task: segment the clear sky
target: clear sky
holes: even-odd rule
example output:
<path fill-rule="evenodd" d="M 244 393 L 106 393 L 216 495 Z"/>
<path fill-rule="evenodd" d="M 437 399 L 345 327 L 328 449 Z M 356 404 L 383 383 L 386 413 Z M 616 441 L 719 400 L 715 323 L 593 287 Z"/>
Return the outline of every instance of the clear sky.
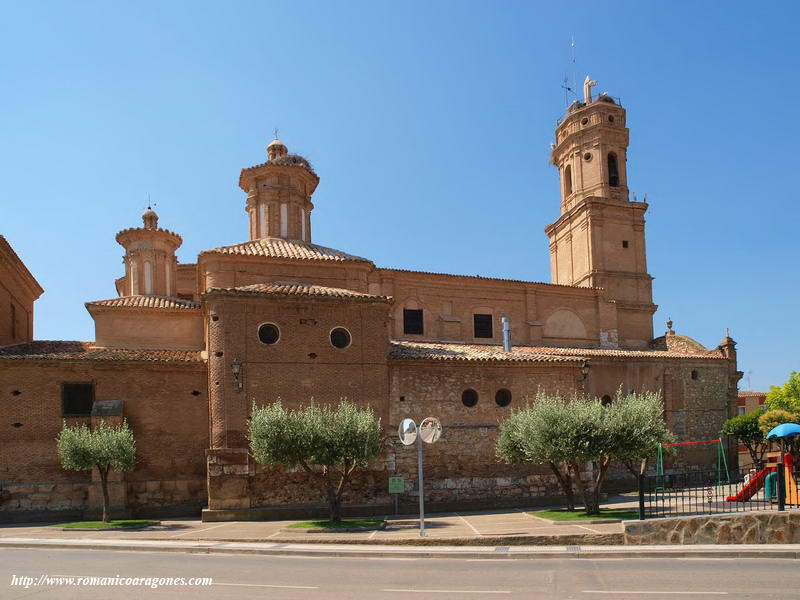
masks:
<path fill-rule="evenodd" d="M 657 335 L 670 315 L 677 331 L 714 348 L 729 327 L 738 345 L 743 388 L 765 389 L 799 368 L 798 198 L 797 143 L 800 138 L 797 25 L 800 13 L 796 2 L 585 2 L 519 1 L 90 2 L 0 1 L 0 229 L 47 291 L 37 303 L 36 338 L 93 340 L 93 323 L 82 303 L 115 296 L 114 279 L 123 273 L 116 231 L 138 225 L 149 193 L 165 227 L 182 234 L 181 262 L 194 262 L 199 251 L 248 239 L 244 195 L 237 187 L 239 169 L 262 162 L 275 126 L 290 150 L 309 157 L 322 180 L 314 198 L 313 241 L 373 259 L 378 266 L 549 281 L 549 251 L 543 228 L 559 215 L 558 177 L 548 158 L 555 122 L 564 111 L 563 76 L 571 73 L 570 38 L 575 36 L 578 80 L 589 74 L 628 109 L 630 189 L 651 202 L 647 218 L 648 266 L 654 280 Z"/>

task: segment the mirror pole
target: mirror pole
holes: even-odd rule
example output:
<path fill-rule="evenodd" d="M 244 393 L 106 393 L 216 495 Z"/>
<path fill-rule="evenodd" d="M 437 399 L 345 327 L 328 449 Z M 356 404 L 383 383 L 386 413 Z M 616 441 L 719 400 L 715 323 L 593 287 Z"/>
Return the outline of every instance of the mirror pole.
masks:
<path fill-rule="evenodd" d="M 417 439 L 418 453 L 418 467 L 419 489 L 419 500 L 420 522 L 420 529 L 419 533 L 420 537 L 425 537 L 424 508 L 424 494 L 423 471 L 423 448 L 424 444 L 421 439 Z"/>

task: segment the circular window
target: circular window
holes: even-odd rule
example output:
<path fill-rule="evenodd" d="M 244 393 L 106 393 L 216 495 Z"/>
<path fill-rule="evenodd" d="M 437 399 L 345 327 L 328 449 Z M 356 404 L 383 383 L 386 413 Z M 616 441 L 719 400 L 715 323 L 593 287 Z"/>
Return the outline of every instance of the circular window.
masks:
<path fill-rule="evenodd" d="M 608 121 L 612 123 L 615 121 L 613 120 L 615 120 L 613 115 L 609 115 L 608 117 Z"/>
<path fill-rule="evenodd" d="M 590 152 L 586 152 L 583 156 L 583 157 L 585 161 L 589 161 L 592 159 L 592 155 Z"/>
<path fill-rule="evenodd" d="M 498 406 L 502 407 L 506 407 L 511 403 L 512 397 L 511 392 L 507 389 L 501 389 L 496 392 L 495 397 L 495 401 Z"/>
<path fill-rule="evenodd" d="M 461 399 L 464 406 L 469 407 L 473 407 L 477 404 L 478 400 L 478 394 L 475 390 L 471 389 L 467 389 L 462 392 Z"/>
<path fill-rule="evenodd" d="M 581 124 L 585 126 L 586 125 L 588 124 L 589 120 L 588 118 L 584 118 L 581 120 Z"/>
<path fill-rule="evenodd" d="M 277 343 L 280 338 L 280 330 L 277 325 L 270 323 L 265 323 L 260 325 L 258 331 L 258 337 L 260 342 L 266 345 L 272 345 Z"/>
<path fill-rule="evenodd" d="M 337 327 L 330 331 L 330 342 L 334 347 L 342 349 L 348 347 L 351 343 L 351 336 L 348 330 L 342 327 Z"/>

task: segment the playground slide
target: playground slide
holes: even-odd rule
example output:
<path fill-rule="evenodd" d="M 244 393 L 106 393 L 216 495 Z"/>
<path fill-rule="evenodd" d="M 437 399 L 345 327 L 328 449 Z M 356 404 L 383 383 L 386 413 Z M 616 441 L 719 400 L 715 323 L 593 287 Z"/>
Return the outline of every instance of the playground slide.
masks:
<path fill-rule="evenodd" d="M 749 500 L 754 495 L 763 487 L 767 475 L 770 471 L 769 467 L 763 467 L 739 492 L 739 493 L 734 496 L 728 496 L 726 499 L 727 502 L 741 502 Z"/>

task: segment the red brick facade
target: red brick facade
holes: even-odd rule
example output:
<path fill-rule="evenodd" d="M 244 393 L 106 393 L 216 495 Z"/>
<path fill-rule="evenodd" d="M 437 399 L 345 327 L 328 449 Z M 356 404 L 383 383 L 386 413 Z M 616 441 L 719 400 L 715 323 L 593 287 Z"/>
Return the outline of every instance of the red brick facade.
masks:
<path fill-rule="evenodd" d="M 549 228 L 555 284 L 384 269 L 363 258 L 311 243 L 311 197 L 319 181 L 308 163 L 276 140 L 269 147 L 270 161 L 243 171 L 240 184 L 246 195 L 250 241 L 200 252 L 196 264 L 175 265 L 174 253 L 181 236 L 158 227 L 155 212 L 146 210 L 143 227 L 123 230 L 117 239 L 125 248 L 125 275 L 114 281 L 119 298 L 86 303 L 96 323 L 96 342 L 38 342 L 0 347 L 0 519 L 58 511 L 79 513 L 96 508 L 96 486 L 90 474 L 64 472 L 58 465 L 54 440 L 63 422 L 62 383 L 93 383 L 95 401 L 122 401 L 122 413 L 135 432 L 139 462 L 115 482 L 115 508 L 143 515 L 208 507 L 207 519 L 251 518 L 323 503 L 322 495 L 302 471 L 260 467 L 249 454 L 245 435 L 251 407 L 280 400 L 290 407 L 347 400 L 372 407 L 386 429 L 387 449 L 366 471 L 357 474 L 344 500 L 365 512 L 389 509 L 388 476 L 406 477 L 402 506 L 415 502 L 416 454 L 393 440 L 401 418 L 439 417 L 445 432 L 440 442 L 427 449 L 427 489 L 434 507 L 519 506 L 556 501 L 557 488 L 546 469 L 504 465 L 494 457 L 498 424 L 542 390 L 612 396 L 618 389 L 662 391 L 667 421 L 679 440 L 709 439 L 736 410 L 736 345 L 728 336 L 714 351 L 672 331 L 653 341 L 650 278 L 645 267 L 643 206 L 628 202 L 626 187 L 603 170 L 586 171 L 562 190 L 562 217 Z M 557 161 L 574 160 L 563 149 L 580 145 L 585 133 L 619 154 L 628 146 L 623 108 L 606 104 L 585 107 L 593 119 L 610 111 L 621 117 L 614 128 L 586 119 L 589 132 L 573 114 L 559 127 Z M 501 316 L 510 319 L 512 351 L 502 350 Z M 461 402 L 463 391 L 478 393 L 474 407 Z M 702 452 L 686 460 L 710 462 Z M 338 348 L 330 334 L 341 328 Z"/>

